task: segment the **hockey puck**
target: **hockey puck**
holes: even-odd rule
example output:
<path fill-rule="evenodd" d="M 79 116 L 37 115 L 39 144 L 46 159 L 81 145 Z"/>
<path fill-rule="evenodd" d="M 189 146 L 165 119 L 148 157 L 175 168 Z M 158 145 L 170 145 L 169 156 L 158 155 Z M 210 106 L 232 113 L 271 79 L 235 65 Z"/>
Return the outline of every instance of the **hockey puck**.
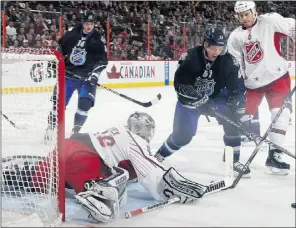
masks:
<path fill-rule="evenodd" d="M 296 208 L 296 203 L 292 203 L 291 206 L 292 208 Z"/>

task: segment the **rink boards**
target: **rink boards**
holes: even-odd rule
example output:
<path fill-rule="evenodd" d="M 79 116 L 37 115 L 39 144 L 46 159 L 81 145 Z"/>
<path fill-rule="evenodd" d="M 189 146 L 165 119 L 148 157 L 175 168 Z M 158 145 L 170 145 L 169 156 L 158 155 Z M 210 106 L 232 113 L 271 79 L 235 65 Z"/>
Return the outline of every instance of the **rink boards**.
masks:
<path fill-rule="evenodd" d="M 172 85 L 174 74 L 177 68 L 178 62 L 176 61 L 109 61 L 109 64 L 100 77 L 99 82 L 110 88 L 148 87 L 151 86 L 163 86 Z M 2 63 L 2 86 L 1 93 L 22 92 L 30 93 L 35 92 L 45 92 L 52 91 L 56 81 L 57 70 L 55 66 L 49 65 L 47 61 L 40 61 L 32 63 L 32 61 L 8 64 Z M 289 61 L 288 64 L 290 74 L 292 79 L 295 79 L 295 61 Z"/>

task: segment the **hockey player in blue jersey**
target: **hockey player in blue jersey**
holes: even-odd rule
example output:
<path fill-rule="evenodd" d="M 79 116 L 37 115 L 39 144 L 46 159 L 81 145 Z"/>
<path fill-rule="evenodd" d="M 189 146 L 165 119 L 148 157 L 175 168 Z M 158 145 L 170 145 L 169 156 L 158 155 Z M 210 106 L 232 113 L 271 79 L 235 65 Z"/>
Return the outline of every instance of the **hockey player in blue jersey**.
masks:
<path fill-rule="evenodd" d="M 189 143 L 196 134 L 199 118 L 202 114 L 215 117 L 211 107 L 215 107 L 217 111 L 231 119 L 243 122 L 243 124 L 249 123 L 249 116 L 245 114 L 245 92 L 243 78 L 239 77 L 239 66 L 234 57 L 225 50 L 226 40 L 223 31 L 217 28 L 211 27 L 206 30 L 203 45 L 189 50 L 180 58 L 178 68 L 175 73 L 174 86 L 178 99 L 175 110 L 173 127 L 173 131 L 157 152 L 155 156 L 160 162 Z M 239 162 L 241 141 L 239 129 L 222 119 L 216 117 L 219 123 L 223 126 L 224 132 L 224 144 L 233 148 L 234 154 L 234 169 L 235 173 L 239 172 L 243 169 L 243 164 Z M 244 177 L 249 177 L 250 169 L 244 171 Z"/>
<path fill-rule="evenodd" d="M 66 106 L 67 106 L 75 90 L 78 91 L 78 107 L 74 119 L 74 125 L 72 131 L 74 134 L 79 133 L 87 118 L 88 112 L 95 104 L 97 83 L 101 73 L 106 67 L 108 63 L 107 56 L 107 51 L 105 39 L 94 29 L 95 22 L 94 19 L 94 15 L 89 14 L 82 17 L 83 22 L 72 29 L 72 30 L 65 33 L 63 37 L 59 41 L 59 50 L 65 58 L 66 74 Z M 45 137 L 45 140 L 49 140 L 51 133 L 56 126 L 56 89 L 55 87 L 52 98 L 53 107 L 48 118 L 48 125 Z"/>

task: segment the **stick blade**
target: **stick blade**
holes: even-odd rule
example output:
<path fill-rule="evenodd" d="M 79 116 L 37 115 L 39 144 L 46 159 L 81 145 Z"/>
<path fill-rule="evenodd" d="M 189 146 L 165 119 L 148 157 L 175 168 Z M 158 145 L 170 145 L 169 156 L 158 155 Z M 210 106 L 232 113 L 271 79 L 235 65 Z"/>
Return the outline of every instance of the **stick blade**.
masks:
<path fill-rule="evenodd" d="M 144 107 L 150 107 L 155 104 L 159 102 L 160 101 L 162 97 L 161 94 L 158 94 L 153 100 L 145 103 L 137 102 L 135 102 Z"/>
<path fill-rule="evenodd" d="M 226 146 L 224 150 L 225 160 L 225 167 L 226 179 L 229 183 L 230 185 L 232 184 L 234 179 L 233 162 L 233 148 L 229 146 Z"/>

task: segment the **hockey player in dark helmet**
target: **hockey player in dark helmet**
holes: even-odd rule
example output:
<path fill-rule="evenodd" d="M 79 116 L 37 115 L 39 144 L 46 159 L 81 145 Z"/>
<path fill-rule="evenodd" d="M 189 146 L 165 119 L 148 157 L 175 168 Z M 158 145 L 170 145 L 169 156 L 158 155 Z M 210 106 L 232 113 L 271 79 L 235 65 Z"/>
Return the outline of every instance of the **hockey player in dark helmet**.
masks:
<path fill-rule="evenodd" d="M 179 150 L 184 146 L 190 143 L 196 132 L 200 115 L 214 116 L 223 127 L 224 133 L 223 139 L 225 146 L 232 147 L 234 154 L 234 170 L 237 174 L 244 167 L 240 162 L 240 150 L 241 142 L 239 129 L 222 119 L 215 116 L 212 107 L 229 118 L 236 121 L 245 121 L 249 120 L 244 111 L 245 97 L 245 89 L 243 83 L 243 79 L 239 77 L 239 66 L 235 58 L 227 52 L 226 43 L 226 37 L 221 29 L 214 27 L 210 27 L 205 31 L 203 45 L 190 49 L 182 55 L 179 61 L 179 65 L 175 73 L 174 86 L 178 99 L 175 110 L 173 127 L 173 131 L 159 149 L 155 156 L 160 162 Z M 250 170 L 246 169 L 244 177 L 249 176 Z M 202 153 L 205 151 L 199 151 L 196 147 L 197 153 Z"/>
<path fill-rule="evenodd" d="M 211 27 L 207 29 L 204 36 L 203 44 L 205 57 L 210 61 L 214 61 L 220 54 L 222 54 L 225 48 L 226 44 L 227 43 L 226 38 L 222 30 L 212 27 Z"/>
<path fill-rule="evenodd" d="M 85 14 L 81 16 L 82 23 L 77 24 L 71 31 L 67 31 L 62 38 L 58 41 L 59 45 L 58 51 L 62 54 L 65 60 L 66 76 L 65 88 L 66 86 L 65 102 L 67 106 L 75 90 L 78 92 L 78 105 L 77 110 L 74 116 L 74 121 L 72 131 L 73 134 L 79 133 L 86 121 L 89 112 L 95 104 L 97 84 L 102 73 L 107 66 L 108 63 L 106 41 L 104 37 L 94 29 L 96 19 L 94 14 Z M 47 143 L 51 141 L 52 133 L 56 127 L 57 119 L 56 112 L 57 114 L 57 86 L 55 86 L 52 97 L 53 107 L 48 117 L 48 126 L 44 138 L 44 142 Z"/>
<path fill-rule="evenodd" d="M 94 29 L 95 25 L 95 15 L 91 14 L 86 14 L 82 16 L 83 31 L 84 33 L 88 33 L 92 31 Z"/>

